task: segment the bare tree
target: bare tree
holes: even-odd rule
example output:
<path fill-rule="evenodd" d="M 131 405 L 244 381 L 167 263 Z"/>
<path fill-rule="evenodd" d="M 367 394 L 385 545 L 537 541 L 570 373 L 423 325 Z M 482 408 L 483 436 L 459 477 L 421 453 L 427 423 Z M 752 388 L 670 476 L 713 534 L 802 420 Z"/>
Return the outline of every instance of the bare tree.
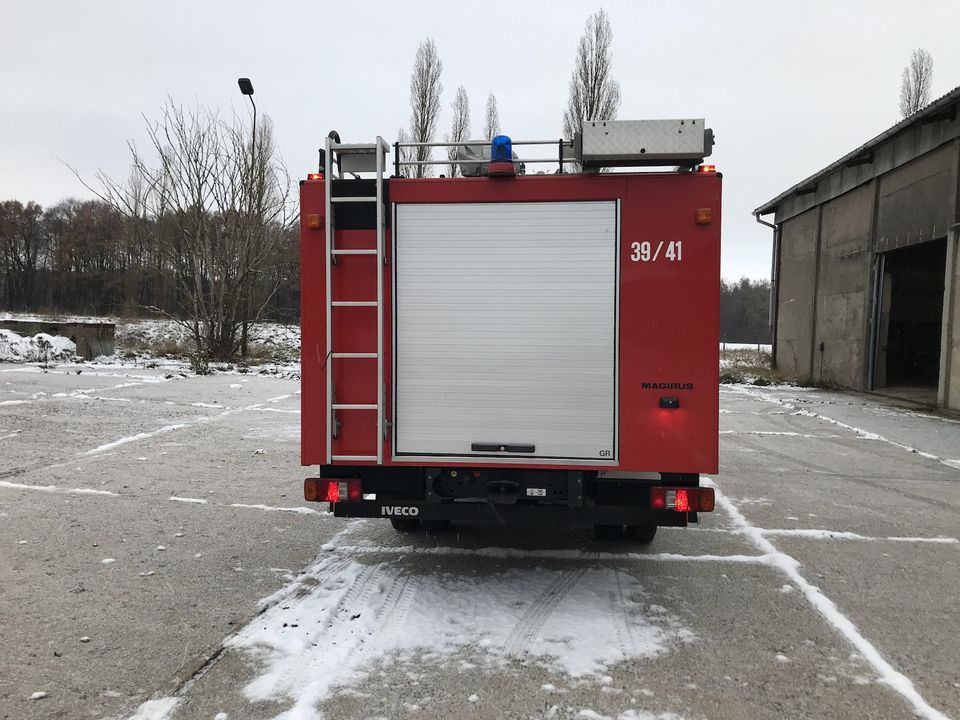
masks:
<path fill-rule="evenodd" d="M 277 287 L 263 281 L 277 273 L 273 272 L 285 234 L 296 218 L 288 174 L 278 155 L 269 118 L 260 124 L 253 142 L 248 128 L 235 117 L 227 123 L 214 111 L 200 107 L 187 111 L 169 100 L 158 122 L 147 122 L 152 160 L 131 144 L 132 177 L 127 183 L 116 182 L 101 172 L 98 176 L 102 189 L 98 194 L 151 236 L 150 241 L 160 247 L 175 276 L 182 322 L 190 331 L 199 355 L 211 358 L 229 358 L 240 349 L 242 326 L 258 319 Z"/>
<path fill-rule="evenodd" d="M 470 109 L 468 96 L 462 84 L 458 89 L 452 106 L 453 116 L 451 132 L 446 141 L 452 143 L 459 143 L 469 140 L 470 134 Z M 459 171 L 457 163 L 451 162 L 448 173 L 451 178 L 456 177 Z M 448 148 L 448 157 L 452 162 L 456 157 L 458 147 L 454 145 Z"/>
<path fill-rule="evenodd" d="M 572 139 L 575 133 L 581 131 L 584 121 L 615 119 L 620 105 L 620 85 L 612 78 L 611 71 L 612 60 L 611 55 L 612 31 L 608 15 L 601 9 L 587 20 L 584 32 L 579 42 L 574 68 L 570 82 L 567 107 L 563 114 L 563 131 L 566 138 Z"/>
<path fill-rule="evenodd" d="M 929 104 L 931 92 L 933 69 L 933 57 L 926 49 L 918 48 L 913 50 L 908 66 L 903 70 L 900 97 L 900 110 L 903 117 L 911 115 Z"/>
<path fill-rule="evenodd" d="M 400 147 L 400 162 L 410 162 L 417 159 L 413 148 L 405 147 Z M 406 165 L 399 167 L 399 176 L 405 178 L 414 177 L 414 170 L 413 166 Z M 402 127 L 398 130 L 397 137 L 397 142 L 401 144 L 410 142 L 410 138 L 406 130 Z"/>
<path fill-rule="evenodd" d="M 496 98 L 494 94 L 490 93 L 487 98 L 485 114 L 484 129 L 483 131 L 485 139 L 490 140 L 501 133 L 500 121 Z"/>
<path fill-rule="evenodd" d="M 440 78 L 442 71 L 442 64 L 434 41 L 429 38 L 419 44 L 410 83 L 410 96 L 411 108 L 410 133 L 412 142 L 426 143 L 433 142 L 436 133 L 441 107 L 442 84 Z M 418 146 L 415 150 L 415 159 L 422 162 L 431 159 L 431 148 Z M 431 166 L 417 165 L 412 173 L 414 177 L 428 177 L 431 173 Z"/>

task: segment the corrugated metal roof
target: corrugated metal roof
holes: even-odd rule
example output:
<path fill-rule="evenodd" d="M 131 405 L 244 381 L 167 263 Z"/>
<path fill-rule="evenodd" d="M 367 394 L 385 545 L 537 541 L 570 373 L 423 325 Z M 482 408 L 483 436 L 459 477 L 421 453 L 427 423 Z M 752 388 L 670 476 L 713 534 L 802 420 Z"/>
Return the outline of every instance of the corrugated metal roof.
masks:
<path fill-rule="evenodd" d="M 816 173 L 806 178 L 766 203 L 754 210 L 754 215 L 764 215 L 775 211 L 777 206 L 785 199 L 802 188 L 806 188 L 815 183 L 824 176 L 842 167 L 848 162 L 866 153 L 884 141 L 927 117 L 936 114 L 952 104 L 955 100 L 960 99 L 960 86 L 952 90 L 890 128 Z"/>

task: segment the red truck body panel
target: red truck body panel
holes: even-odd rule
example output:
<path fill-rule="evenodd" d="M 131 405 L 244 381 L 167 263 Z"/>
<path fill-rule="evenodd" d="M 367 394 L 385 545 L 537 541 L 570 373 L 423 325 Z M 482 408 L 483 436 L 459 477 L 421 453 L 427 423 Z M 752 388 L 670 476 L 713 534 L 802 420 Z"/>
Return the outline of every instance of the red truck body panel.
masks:
<path fill-rule="evenodd" d="M 721 178 L 717 173 L 677 172 L 668 173 L 532 175 L 513 178 L 389 179 L 389 202 L 395 204 L 562 202 L 604 200 L 619 201 L 619 303 L 617 441 L 616 461 L 538 464 L 534 459 L 490 462 L 478 457 L 469 462 L 470 467 L 507 467 L 674 473 L 716 473 L 718 468 L 718 374 L 720 270 Z M 376 404 L 377 359 L 335 359 L 326 357 L 326 257 L 324 225 L 324 180 L 301 182 L 301 265 L 302 391 L 301 460 L 303 465 L 327 465 L 326 438 L 328 431 L 325 365 L 331 361 L 337 403 Z M 422 459 L 413 461 L 395 457 L 391 438 L 377 430 L 377 410 L 351 410 L 337 414 L 342 424 L 333 443 L 333 455 L 376 455 L 376 442 L 382 442 L 384 466 L 431 465 Z M 332 311 L 333 346 L 337 352 L 373 352 L 377 347 L 376 308 L 335 306 Z M 339 255 L 332 276 L 332 298 L 339 301 L 368 301 L 376 296 L 375 255 Z M 386 229 L 387 266 L 380 269 L 384 275 L 383 337 L 386 419 L 395 418 L 393 378 L 394 309 L 391 265 L 393 260 L 392 227 Z M 337 248 L 375 249 L 376 230 L 336 230 L 333 238 Z M 681 241 L 683 257 L 667 257 L 666 247 Z M 679 398 L 679 409 L 660 407 L 661 397 Z M 697 213 L 704 208 L 711 212 L 709 224 L 697 224 Z M 435 465 L 448 467 L 452 462 L 437 457 Z"/>

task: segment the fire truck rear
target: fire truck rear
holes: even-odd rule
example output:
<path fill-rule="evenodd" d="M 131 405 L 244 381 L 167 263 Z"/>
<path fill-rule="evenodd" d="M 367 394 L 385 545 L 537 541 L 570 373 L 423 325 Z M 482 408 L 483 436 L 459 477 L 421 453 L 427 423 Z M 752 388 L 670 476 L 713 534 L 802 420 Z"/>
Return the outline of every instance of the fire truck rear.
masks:
<path fill-rule="evenodd" d="M 449 149 L 461 177 L 412 178 L 410 169 L 442 161 L 404 159 L 417 144 L 347 144 L 332 132 L 321 152 L 321 170 L 301 182 L 302 464 L 319 468 L 303 485 L 306 500 L 327 503 L 337 517 L 389 518 L 397 530 L 438 529 L 452 522 L 515 525 L 593 526 L 599 535 L 614 536 L 626 529 L 640 542 L 650 542 L 659 526 L 685 526 L 714 507 L 713 489 L 701 486 L 700 474 L 718 471 L 718 347 L 721 175 L 704 162 L 714 142 L 702 119 L 588 122 L 573 140 L 469 142 Z M 554 157 L 519 161 L 513 147 L 525 153 L 538 147 Z"/>

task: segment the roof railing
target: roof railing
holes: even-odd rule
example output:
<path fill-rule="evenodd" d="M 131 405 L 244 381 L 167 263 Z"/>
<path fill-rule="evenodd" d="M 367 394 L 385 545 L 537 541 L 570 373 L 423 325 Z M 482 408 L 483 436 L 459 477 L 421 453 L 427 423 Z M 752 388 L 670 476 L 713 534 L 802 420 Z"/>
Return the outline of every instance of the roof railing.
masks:
<path fill-rule="evenodd" d="M 398 177 L 401 173 L 400 168 L 409 167 L 484 163 L 484 159 L 467 159 L 449 158 L 438 160 L 401 160 L 401 149 L 428 148 L 490 147 L 491 141 L 473 141 L 447 142 L 395 142 L 393 146 L 395 155 L 394 162 L 394 172 Z M 574 141 L 560 138 L 556 140 L 523 140 L 511 141 L 512 146 L 553 146 L 557 148 L 557 154 L 555 158 L 544 158 L 522 159 L 518 158 L 515 162 L 521 164 L 546 163 L 558 163 L 558 174 L 564 174 L 563 164 L 577 161 L 573 153 Z"/>

